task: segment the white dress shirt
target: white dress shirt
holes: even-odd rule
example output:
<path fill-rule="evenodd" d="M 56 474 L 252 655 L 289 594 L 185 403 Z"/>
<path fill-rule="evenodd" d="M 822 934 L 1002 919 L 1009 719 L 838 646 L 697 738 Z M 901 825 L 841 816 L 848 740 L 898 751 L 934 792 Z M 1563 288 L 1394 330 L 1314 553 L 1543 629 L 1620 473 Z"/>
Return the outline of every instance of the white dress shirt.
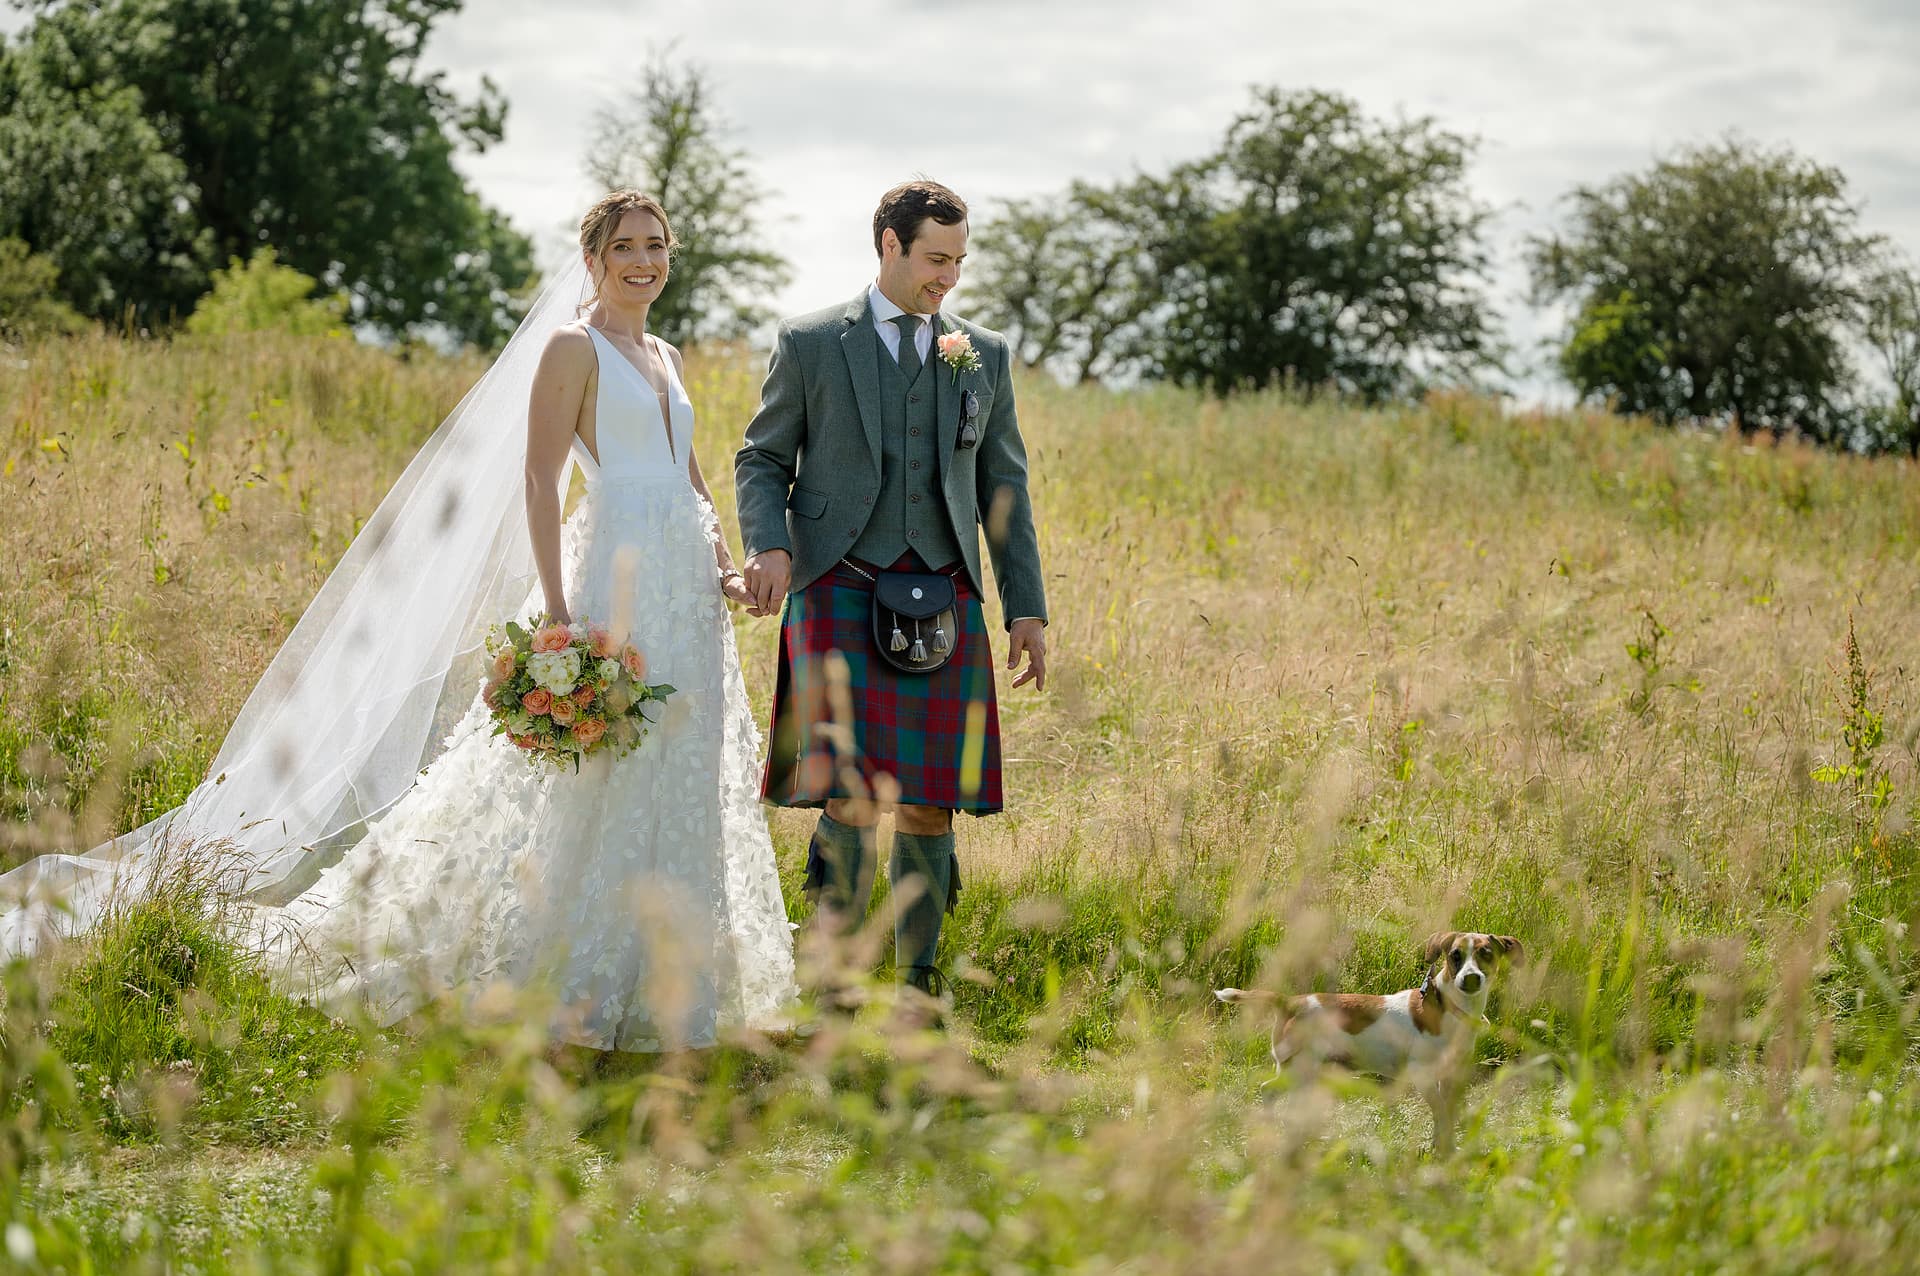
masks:
<path fill-rule="evenodd" d="M 908 313 L 888 299 L 875 282 L 869 289 L 870 310 L 877 333 L 888 352 L 897 362 L 899 358 L 900 327 L 891 321 L 896 317 Z M 932 341 L 931 315 L 916 315 L 916 348 L 923 366 L 927 363 Z"/>

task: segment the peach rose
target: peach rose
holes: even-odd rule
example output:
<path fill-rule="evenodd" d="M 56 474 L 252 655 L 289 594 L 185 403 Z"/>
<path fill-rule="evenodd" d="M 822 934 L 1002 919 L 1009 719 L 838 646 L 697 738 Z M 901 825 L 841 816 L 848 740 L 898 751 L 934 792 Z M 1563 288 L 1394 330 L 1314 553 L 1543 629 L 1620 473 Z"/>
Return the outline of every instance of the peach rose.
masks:
<path fill-rule="evenodd" d="M 506 679 L 514 673 L 516 666 L 516 652 L 510 647 L 504 647 L 494 654 L 491 670 L 496 682 Z"/>
<path fill-rule="evenodd" d="M 600 740 L 607 730 L 607 723 L 603 719 L 595 717 L 587 717 L 574 724 L 573 731 L 575 742 L 583 749 L 590 748 Z"/>
<path fill-rule="evenodd" d="M 571 698 L 577 707 L 584 709 L 590 705 L 595 695 L 594 687 L 582 685 L 572 693 Z"/>
<path fill-rule="evenodd" d="M 533 652 L 560 652 L 566 650 L 572 643 L 572 634 L 566 626 L 553 625 L 540 629 L 534 635 L 531 643 Z"/>
<path fill-rule="evenodd" d="M 527 712 L 538 715 L 548 713 L 553 704 L 554 696 L 544 688 L 535 688 L 522 696 L 521 705 Z"/>
<path fill-rule="evenodd" d="M 509 733 L 509 739 L 515 746 L 523 750 L 535 749 L 537 742 L 534 736 L 514 734 Z"/>
<path fill-rule="evenodd" d="M 646 660 L 642 653 L 629 643 L 622 649 L 620 658 L 629 675 L 636 681 L 644 680 L 648 668 Z"/>
<path fill-rule="evenodd" d="M 571 698 L 565 697 L 558 697 L 552 702 L 550 713 L 553 721 L 558 725 L 567 726 L 574 722 L 578 714 L 577 707 Z"/>
<path fill-rule="evenodd" d="M 615 646 L 612 635 L 607 629 L 597 625 L 589 627 L 588 640 L 591 653 L 596 659 L 612 656 Z"/>

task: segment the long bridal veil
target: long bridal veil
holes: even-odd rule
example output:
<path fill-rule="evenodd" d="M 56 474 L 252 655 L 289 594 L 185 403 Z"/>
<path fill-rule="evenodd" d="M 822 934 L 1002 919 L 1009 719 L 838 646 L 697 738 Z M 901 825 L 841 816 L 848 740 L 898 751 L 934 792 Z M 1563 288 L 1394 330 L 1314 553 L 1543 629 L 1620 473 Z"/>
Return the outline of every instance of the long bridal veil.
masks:
<path fill-rule="evenodd" d="M 0 876 L 0 958 L 30 953 L 51 934 L 81 932 L 96 923 L 110 904 L 140 890 L 172 856 L 194 846 L 221 845 L 222 889 L 257 899 L 283 901 L 312 879 L 335 847 L 352 841 L 362 823 L 402 797 L 477 690 L 485 630 L 527 603 L 537 580 L 523 509 L 525 423 L 532 381 L 549 333 L 577 315 L 588 294 L 586 269 L 577 255 L 544 289 L 497 360 L 421 448 L 339 561 L 250 694 L 205 778 L 182 805 L 84 854 L 45 854 Z"/>

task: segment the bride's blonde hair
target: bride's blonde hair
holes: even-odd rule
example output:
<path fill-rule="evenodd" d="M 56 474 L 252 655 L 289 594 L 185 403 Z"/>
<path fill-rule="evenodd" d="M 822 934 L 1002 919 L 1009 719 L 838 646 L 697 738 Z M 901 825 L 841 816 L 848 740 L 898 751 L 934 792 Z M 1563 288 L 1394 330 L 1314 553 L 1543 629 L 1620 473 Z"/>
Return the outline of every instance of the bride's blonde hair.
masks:
<path fill-rule="evenodd" d="M 594 264 L 596 286 L 599 282 L 597 273 L 603 255 L 624 215 L 632 210 L 652 214 L 660 223 L 670 252 L 679 245 L 666 212 L 656 198 L 634 188 L 621 188 L 610 191 L 589 208 L 580 223 L 579 244 Z"/>

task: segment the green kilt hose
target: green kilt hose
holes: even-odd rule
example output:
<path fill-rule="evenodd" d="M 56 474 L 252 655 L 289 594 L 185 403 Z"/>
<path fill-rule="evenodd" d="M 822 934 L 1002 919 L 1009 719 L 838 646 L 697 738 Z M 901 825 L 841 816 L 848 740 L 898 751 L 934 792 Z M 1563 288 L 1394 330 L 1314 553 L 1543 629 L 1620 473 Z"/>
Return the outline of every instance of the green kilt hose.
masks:
<path fill-rule="evenodd" d="M 818 807 L 833 798 L 869 797 L 897 786 L 898 803 L 987 814 L 1002 810 L 1001 746 L 991 649 L 982 604 L 963 571 L 954 575 L 959 629 L 952 658 L 939 669 L 927 674 L 901 674 L 878 656 L 872 634 L 872 584 L 842 562 L 786 601 L 763 800 L 783 806 Z M 836 724 L 827 658 L 834 651 L 845 659 L 852 721 Z M 924 570 L 910 553 L 893 569 Z"/>

